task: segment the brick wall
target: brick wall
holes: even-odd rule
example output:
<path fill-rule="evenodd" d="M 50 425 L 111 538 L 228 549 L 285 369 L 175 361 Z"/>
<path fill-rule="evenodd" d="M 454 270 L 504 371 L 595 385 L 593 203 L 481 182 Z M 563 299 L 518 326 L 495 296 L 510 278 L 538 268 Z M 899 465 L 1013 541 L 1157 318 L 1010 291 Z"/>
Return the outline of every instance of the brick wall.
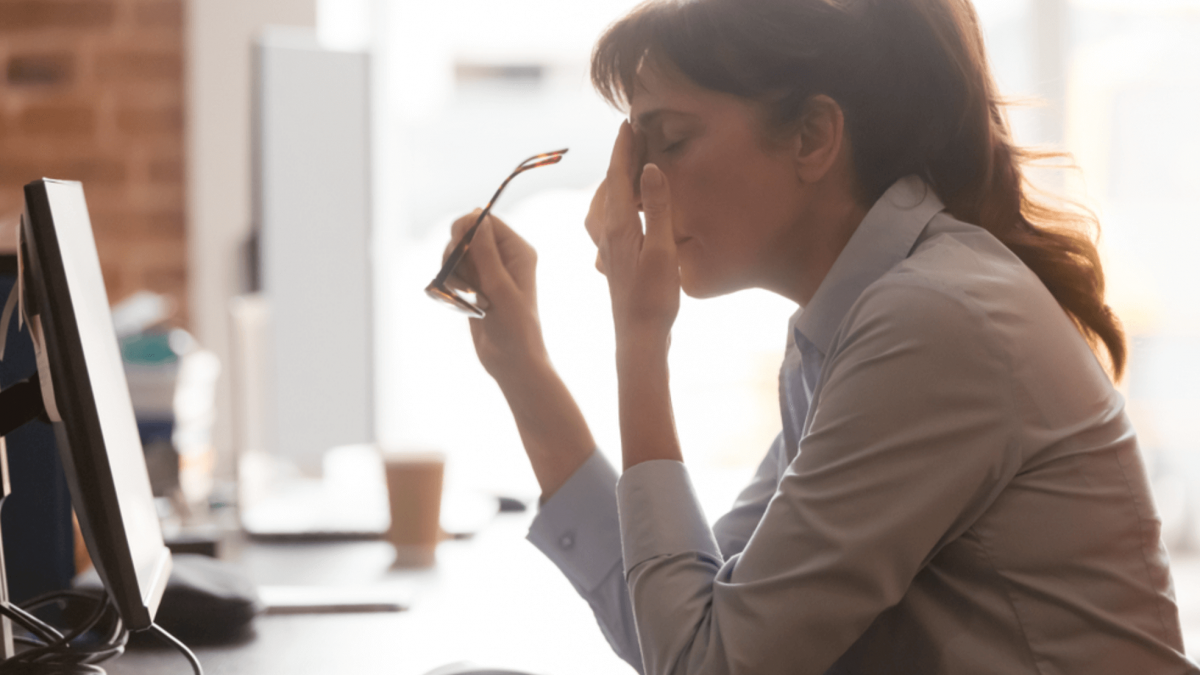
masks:
<path fill-rule="evenodd" d="M 184 172 L 183 0 L 0 0 L 0 163 L 0 218 L 22 208 L 21 186 L 42 176 L 83 181 L 110 300 L 117 301 L 140 288 L 169 294 L 179 302 L 181 322 L 185 316 L 186 254 Z"/>

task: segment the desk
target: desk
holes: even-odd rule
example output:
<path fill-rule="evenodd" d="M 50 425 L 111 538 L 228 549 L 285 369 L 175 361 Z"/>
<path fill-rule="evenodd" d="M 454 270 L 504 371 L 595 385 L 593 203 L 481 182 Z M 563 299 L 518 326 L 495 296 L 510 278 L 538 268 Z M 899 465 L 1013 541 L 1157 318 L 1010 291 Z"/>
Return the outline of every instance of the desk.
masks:
<path fill-rule="evenodd" d="M 192 646 L 208 675 L 284 675 L 332 673 L 379 673 L 419 675 L 446 663 L 462 660 L 549 675 L 626 675 L 635 671 L 613 654 L 598 628 L 589 608 L 552 564 L 524 539 L 532 514 L 501 514 L 472 540 L 443 542 L 438 549 L 438 566 L 426 571 L 390 570 L 392 551 L 385 542 L 365 542 L 268 544 L 256 542 L 236 542 L 225 555 L 243 565 L 256 583 L 366 586 L 386 591 L 412 591 L 412 609 L 400 613 L 261 616 L 256 619 L 253 637 L 238 645 Z M 139 648 L 103 665 L 110 675 L 187 674 L 191 671 L 182 656 L 168 648 Z"/>

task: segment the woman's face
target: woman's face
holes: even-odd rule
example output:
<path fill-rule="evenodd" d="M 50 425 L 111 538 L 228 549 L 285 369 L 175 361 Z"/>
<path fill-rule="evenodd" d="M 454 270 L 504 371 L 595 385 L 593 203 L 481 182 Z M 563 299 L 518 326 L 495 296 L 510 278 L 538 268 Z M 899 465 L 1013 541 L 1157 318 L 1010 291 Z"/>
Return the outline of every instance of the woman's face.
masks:
<path fill-rule="evenodd" d="M 671 195 L 672 222 L 677 245 L 683 291 L 694 297 L 711 297 L 748 288 L 776 286 L 774 277 L 786 272 L 802 218 L 803 198 L 790 147 L 785 142 L 773 147 L 765 141 L 758 110 L 751 104 L 733 96 L 703 89 L 679 75 L 665 75 L 656 68 L 642 68 L 631 104 L 631 117 L 643 163 L 654 162 L 667 177 Z"/>

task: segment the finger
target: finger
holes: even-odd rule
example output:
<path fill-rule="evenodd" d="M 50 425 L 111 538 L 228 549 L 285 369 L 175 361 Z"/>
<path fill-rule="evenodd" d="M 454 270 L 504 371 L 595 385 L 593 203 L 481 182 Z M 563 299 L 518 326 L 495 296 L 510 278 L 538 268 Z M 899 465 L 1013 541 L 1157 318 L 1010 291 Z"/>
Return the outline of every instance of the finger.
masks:
<path fill-rule="evenodd" d="M 494 216 L 489 216 L 492 231 L 502 264 L 516 284 L 523 292 L 533 292 L 536 288 L 535 277 L 537 254 L 530 244 L 500 219 Z"/>
<path fill-rule="evenodd" d="M 477 208 L 470 213 L 458 219 L 452 224 L 450 240 L 444 250 L 443 257 L 443 264 L 469 228 L 477 221 L 482 209 Z"/>
<path fill-rule="evenodd" d="M 634 129 L 633 132 L 633 158 L 634 174 L 632 177 L 632 184 L 634 188 L 634 199 L 636 207 L 639 211 L 642 209 L 641 178 L 647 159 L 647 154 L 648 150 L 646 137 L 644 133 Z"/>
<path fill-rule="evenodd" d="M 515 291 L 515 283 L 502 261 L 494 233 L 495 220 L 489 216 L 481 224 L 468 251 L 468 256 L 475 265 L 479 283 L 478 290 L 489 298 L 492 304 L 499 302 Z"/>
<path fill-rule="evenodd" d="M 632 220 L 620 217 L 627 211 L 636 210 L 633 179 L 635 163 L 632 126 L 626 120 L 621 126 L 614 147 L 606 179 L 606 216 L 609 226 L 632 227 Z"/>
<path fill-rule="evenodd" d="M 594 195 L 590 205 L 588 214 L 585 219 L 585 228 L 594 244 L 599 245 L 600 239 L 604 232 L 605 207 L 607 199 L 607 180 L 601 182 Z"/>
<path fill-rule="evenodd" d="M 665 175 L 655 164 L 649 163 L 644 166 L 640 182 L 643 209 L 645 217 L 645 245 L 667 249 L 674 248 L 674 238 L 670 197 L 670 188 Z"/>
<path fill-rule="evenodd" d="M 449 276 L 444 284 L 449 288 L 467 292 L 473 292 L 473 285 L 464 276 L 472 276 L 459 274 L 460 270 L 457 270 Z"/>
<path fill-rule="evenodd" d="M 477 207 L 467 214 L 457 219 L 452 225 L 452 235 L 455 239 L 459 238 L 472 226 L 478 221 L 479 217 L 482 212 L 482 208 Z"/>

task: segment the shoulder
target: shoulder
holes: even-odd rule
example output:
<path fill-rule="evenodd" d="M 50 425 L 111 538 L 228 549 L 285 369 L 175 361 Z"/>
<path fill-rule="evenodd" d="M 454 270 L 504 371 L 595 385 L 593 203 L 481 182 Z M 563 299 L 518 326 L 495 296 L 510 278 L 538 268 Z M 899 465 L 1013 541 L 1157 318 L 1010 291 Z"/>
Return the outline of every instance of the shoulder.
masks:
<path fill-rule="evenodd" d="M 943 212 L 934 218 L 907 258 L 878 280 L 881 285 L 916 285 L 934 289 L 956 296 L 965 304 L 989 315 L 1005 312 L 1014 305 L 1037 304 L 1058 307 L 1053 298 L 1037 276 L 1006 246 L 983 228 L 958 221 Z"/>
<path fill-rule="evenodd" d="M 890 276 L 869 286 L 852 308 L 834 339 L 829 356 L 833 365 L 867 361 L 874 365 L 884 361 L 900 364 L 919 381 L 934 373 L 966 375 L 968 371 L 977 376 L 1001 376 L 1010 370 L 1012 357 L 1000 335 L 994 328 L 988 313 L 972 295 L 961 288 L 922 275 L 907 274 Z"/>
<path fill-rule="evenodd" d="M 860 341 L 893 350 L 902 347 L 910 351 L 924 352 L 943 360 L 961 357 L 982 358 L 999 368 L 1007 368 L 1012 357 L 1013 341 L 1032 327 L 1027 317 L 1047 313 L 1065 319 L 1056 302 L 1034 274 L 1000 242 L 980 228 L 961 223 L 944 214 L 937 217 L 906 259 L 866 288 L 850 310 L 836 336 L 832 352 L 851 348 Z"/>

